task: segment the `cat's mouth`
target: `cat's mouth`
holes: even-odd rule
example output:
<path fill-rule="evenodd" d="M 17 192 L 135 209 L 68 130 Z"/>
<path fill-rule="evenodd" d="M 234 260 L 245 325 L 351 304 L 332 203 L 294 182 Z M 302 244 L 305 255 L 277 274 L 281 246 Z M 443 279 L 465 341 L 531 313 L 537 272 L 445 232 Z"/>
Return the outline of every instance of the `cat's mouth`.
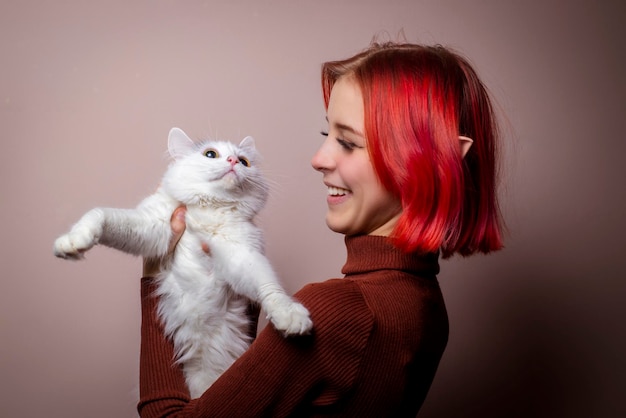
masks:
<path fill-rule="evenodd" d="M 225 172 L 217 179 L 222 182 L 223 186 L 229 189 L 235 187 L 239 187 L 243 179 L 241 177 L 239 173 L 235 170 L 231 168 L 231 169 Z"/>
<path fill-rule="evenodd" d="M 222 178 L 230 177 L 239 178 L 239 176 L 235 170 L 232 166 L 229 170 L 224 173 L 221 177 Z"/>

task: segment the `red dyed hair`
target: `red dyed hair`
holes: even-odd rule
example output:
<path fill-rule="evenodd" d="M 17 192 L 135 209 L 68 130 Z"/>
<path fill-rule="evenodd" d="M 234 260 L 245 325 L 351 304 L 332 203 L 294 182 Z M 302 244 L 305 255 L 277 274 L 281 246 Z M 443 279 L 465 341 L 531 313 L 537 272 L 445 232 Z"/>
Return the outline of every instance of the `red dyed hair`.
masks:
<path fill-rule="evenodd" d="M 396 246 L 406 251 L 431 252 L 441 250 L 443 258 L 458 253 L 465 256 L 478 252 L 486 253 L 500 249 L 502 224 L 497 198 L 496 173 L 498 130 L 491 102 L 485 87 L 467 60 L 445 47 L 394 43 L 376 44 L 349 59 L 322 64 L 322 85 L 325 104 L 327 108 L 333 84 L 342 77 L 349 77 L 357 83 L 363 95 L 365 116 L 364 127 L 369 153 L 376 173 L 383 186 L 400 198 L 403 210 L 392 234 Z M 460 155 L 459 135 L 471 137 L 474 143 L 464 158 Z"/>

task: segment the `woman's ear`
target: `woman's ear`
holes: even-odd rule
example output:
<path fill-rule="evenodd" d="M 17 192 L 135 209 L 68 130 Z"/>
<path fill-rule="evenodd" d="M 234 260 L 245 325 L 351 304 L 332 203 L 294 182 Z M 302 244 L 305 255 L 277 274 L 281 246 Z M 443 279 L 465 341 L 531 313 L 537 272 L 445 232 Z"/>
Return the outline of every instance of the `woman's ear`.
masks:
<path fill-rule="evenodd" d="M 471 147 L 474 141 L 470 138 L 465 136 L 459 136 L 460 146 L 461 156 L 463 159 Z"/>

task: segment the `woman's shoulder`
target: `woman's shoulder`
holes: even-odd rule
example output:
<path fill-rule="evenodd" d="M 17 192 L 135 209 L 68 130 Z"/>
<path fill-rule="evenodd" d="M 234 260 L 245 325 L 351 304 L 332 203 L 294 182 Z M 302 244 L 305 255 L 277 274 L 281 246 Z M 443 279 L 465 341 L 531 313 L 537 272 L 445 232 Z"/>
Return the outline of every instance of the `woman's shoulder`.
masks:
<path fill-rule="evenodd" d="M 348 327 L 361 329 L 365 333 L 369 332 L 373 323 L 373 315 L 358 285 L 350 279 L 330 279 L 323 282 L 308 284 L 293 296 L 299 301 L 310 311 L 314 324 L 324 324 L 324 327 L 332 328 L 339 327 Z"/>
<path fill-rule="evenodd" d="M 331 279 L 321 282 L 310 283 L 306 285 L 293 296 L 302 302 L 317 303 L 333 303 L 337 301 L 345 301 L 345 298 L 353 299 L 354 301 L 363 300 L 360 288 L 352 280 L 335 278 L 337 279 Z"/>

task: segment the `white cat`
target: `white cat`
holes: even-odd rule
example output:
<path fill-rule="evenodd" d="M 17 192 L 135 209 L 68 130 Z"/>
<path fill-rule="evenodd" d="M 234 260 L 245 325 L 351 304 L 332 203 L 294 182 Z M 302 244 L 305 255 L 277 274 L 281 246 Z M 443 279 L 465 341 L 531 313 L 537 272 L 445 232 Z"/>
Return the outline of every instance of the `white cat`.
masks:
<path fill-rule="evenodd" d="M 177 356 L 176 361 L 181 364 L 192 397 L 199 397 L 247 348 L 250 342 L 248 318 L 245 313 L 250 299 L 259 303 L 275 327 L 286 335 L 308 333 L 312 327 L 308 311 L 286 294 L 264 253 L 263 234 L 252 220 L 265 204 L 269 189 L 257 165 L 259 157 L 252 138 L 246 136 L 238 146 L 228 142 L 210 140 L 196 145 L 181 129 L 173 128 L 169 133 L 168 148 L 173 159 L 156 193 L 146 198 L 134 209 L 96 208 L 86 213 L 67 233 L 54 241 L 55 256 L 68 259 L 82 259 L 85 251 L 98 244 L 148 258 L 163 258 L 161 274 L 157 277 L 159 301 L 158 311 L 166 333 L 173 341 Z M 167 255 L 171 236 L 170 219 L 174 209 L 186 204 L 186 229 L 173 254 Z M 210 257 L 202 249 L 202 241 L 210 245 Z"/>

